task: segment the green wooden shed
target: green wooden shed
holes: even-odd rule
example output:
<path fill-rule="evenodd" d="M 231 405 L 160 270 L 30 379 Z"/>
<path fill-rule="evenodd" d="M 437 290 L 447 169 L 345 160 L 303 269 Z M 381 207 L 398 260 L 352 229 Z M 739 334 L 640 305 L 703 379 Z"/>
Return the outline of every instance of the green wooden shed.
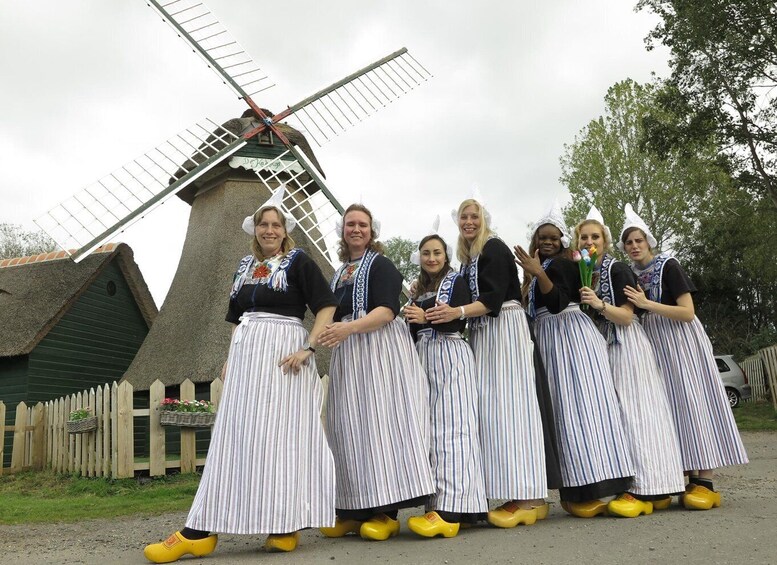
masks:
<path fill-rule="evenodd" d="M 22 401 L 32 404 L 120 380 L 144 340 L 158 311 L 129 246 L 120 243 L 105 245 L 76 265 L 63 251 L 0 261 L 0 399 L 7 405 L 6 424 L 13 424 L 16 405 Z"/>

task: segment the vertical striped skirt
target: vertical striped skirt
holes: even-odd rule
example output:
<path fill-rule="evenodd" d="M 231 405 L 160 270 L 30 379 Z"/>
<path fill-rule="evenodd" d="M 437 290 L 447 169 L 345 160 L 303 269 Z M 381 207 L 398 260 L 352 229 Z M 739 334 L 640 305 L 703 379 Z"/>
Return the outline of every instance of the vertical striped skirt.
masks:
<path fill-rule="evenodd" d="M 226 379 L 202 478 L 185 526 L 198 530 L 235 534 L 286 533 L 305 528 L 331 526 L 335 521 L 334 506 L 335 484 L 333 457 L 327 444 L 320 416 L 323 395 L 314 358 L 297 373 L 283 374 L 278 364 L 281 359 L 304 346 L 308 334 L 298 319 L 261 313 L 245 314 L 233 335 L 227 366 Z"/>
<path fill-rule="evenodd" d="M 505 303 L 497 318 L 487 318 L 485 325 L 472 330 L 470 339 L 474 353 L 479 400 L 480 433 L 487 498 L 492 499 L 526 500 L 544 498 L 547 494 L 547 483 L 543 432 L 537 396 L 533 360 L 533 346 L 524 310 L 515 302 Z"/>
<path fill-rule="evenodd" d="M 642 327 L 635 318 L 630 326 L 617 326 L 616 332 L 620 343 L 611 344 L 608 348 L 610 365 L 623 416 L 626 433 L 630 441 L 631 452 L 635 467 L 634 481 L 629 489 L 632 493 L 643 496 L 673 494 L 683 492 L 685 483 L 677 435 L 670 409 L 663 377 L 656 363 L 652 347 Z"/>
<path fill-rule="evenodd" d="M 544 308 L 540 308 L 537 313 L 535 332 L 547 373 L 556 419 L 563 487 L 580 487 L 611 480 L 632 477 L 634 473 L 629 444 L 623 425 L 621 411 L 610 371 L 606 342 L 593 323 L 575 304 L 553 316 Z"/>
<path fill-rule="evenodd" d="M 489 511 L 485 492 L 478 427 L 478 402 L 475 378 L 475 365 L 472 350 L 459 334 L 443 334 L 423 329 L 416 345 L 421 363 L 428 377 L 430 390 L 431 440 L 430 460 L 436 485 L 436 493 L 429 504 L 431 509 L 453 513 L 483 513 Z"/>
<path fill-rule="evenodd" d="M 643 319 L 645 331 L 653 346 L 658 364 L 665 379 L 670 404 L 679 439 L 684 470 L 708 470 L 723 466 L 748 463 L 748 459 L 732 414 L 714 358 L 712 346 L 698 318 L 689 323 L 674 320 L 648 312 Z"/>
<path fill-rule="evenodd" d="M 406 325 L 398 318 L 378 330 L 364 334 L 353 334 L 333 350 L 330 366 L 330 380 L 326 417 L 328 438 L 335 460 L 337 484 L 336 505 L 337 509 L 363 509 L 381 507 L 432 494 L 435 490 L 429 462 L 429 392 L 427 378 L 422 368 Z"/>

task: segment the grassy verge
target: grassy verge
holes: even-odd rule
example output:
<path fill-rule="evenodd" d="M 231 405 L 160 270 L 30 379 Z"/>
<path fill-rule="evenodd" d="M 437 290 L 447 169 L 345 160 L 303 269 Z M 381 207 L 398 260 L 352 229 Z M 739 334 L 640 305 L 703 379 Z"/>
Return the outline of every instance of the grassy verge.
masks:
<path fill-rule="evenodd" d="M 111 518 L 119 516 L 143 514 L 150 515 L 189 510 L 199 482 L 199 475 L 172 475 L 158 478 L 141 483 L 134 479 L 113 480 L 101 478 L 80 478 L 67 475 L 56 475 L 45 472 L 0 476 L 0 524 L 71 522 L 87 519 Z"/>
<path fill-rule="evenodd" d="M 777 415 L 771 403 L 762 402 L 756 403 L 743 403 L 738 407 L 733 410 L 734 417 L 740 430 L 758 431 L 769 430 L 777 430 Z"/>

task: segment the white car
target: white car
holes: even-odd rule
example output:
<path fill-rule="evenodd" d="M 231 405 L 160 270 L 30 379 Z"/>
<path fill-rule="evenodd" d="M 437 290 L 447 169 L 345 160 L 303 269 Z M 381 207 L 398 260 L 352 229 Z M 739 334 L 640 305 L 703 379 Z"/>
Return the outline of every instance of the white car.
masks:
<path fill-rule="evenodd" d="M 737 407 L 741 401 L 749 399 L 752 395 L 751 386 L 748 382 L 747 377 L 738 364 L 736 363 L 731 355 L 715 355 L 716 361 L 721 378 L 724 385 L 731 408 Z"/>

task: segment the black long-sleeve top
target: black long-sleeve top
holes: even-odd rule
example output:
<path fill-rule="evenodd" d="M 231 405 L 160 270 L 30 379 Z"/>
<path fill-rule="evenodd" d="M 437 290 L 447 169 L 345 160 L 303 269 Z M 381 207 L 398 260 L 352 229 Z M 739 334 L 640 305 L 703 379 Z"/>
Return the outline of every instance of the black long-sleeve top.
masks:
<path fill-rule="evenodd" d="M 399 298 L 402 291 L 402 276 L 391 261 L 382 255 L 378 255 L 373 260 L 368 278 L 367 313 L 380 306 L 388 307 L 396 316 L 400 309 L 400 302 Z M 343 317 L 353 314 L 353 285 L 355 276 L 345 284 L 336 289 L 334 294 L 338 305 L 334 319 L 339 322 Z"/>
<path fill-rule="evenodd" d="M 541 293 L 539 282 L 536 282 L 534 297 L 536 310 L 545 306 L 551 314 L 557 314 L 561 312 L 572 302 L 578 303 L 580 299 L 579 290 L 582 286 L 579 270 L 578 266 L 571 260 L 561 257 L 555 257 L 544 271 L 553 284 L 553 288 L 546 294 Z"/>
<path fill-rule="evenodd" d="M 297 254 L 287 271 L 287 291 L 277 291 L 264 284 L 251 284 L 250 280 L 243 284 L 236 296 L 230 299 L 226 321 L 237 325 L 242 314 L 246 312 L 265 312 L 303 319 L 307 305 L 315 315 L 322 308 L 336 305 L 336 300 L 326 280 L 318 266 L 309 256 L 302 252 Z"/>
<path fill-rule="evenodd" d="M 439 324 L 433 324 L 429 322 L 422 324 L 410 323 L 409 328 L 413 337 L 414 341 L 418 341 L 418 333 L 421 329 L 430 328 L 440 332 L 448 333 L 451 332 L 463 332 L 466 326 L 466 320 L 456 319 L 450 322 Z M 449 303 L 451 307 L 457 308 L 471 303 L 471 297 L 467 282 L 464 277 L 460 276 L 455 279 Z M 413 300 L 413 304 L 426 310 L 434 306 L 436 301 L 436 293 L 431 296 L 421 301 L 417 300 Z"/>
<path fill-rule="evenodd" d="M 479 295 L 477 300 L 484 304 L 490 311 L 487 316 L 497 317 L 501 311 L 503 303 L 510 300 L 520 301 L 521 292 L 517 269 L 512 252 L 504 242 L 496 237 L 487 241 L 478 259 L 478 285 Z"/>

